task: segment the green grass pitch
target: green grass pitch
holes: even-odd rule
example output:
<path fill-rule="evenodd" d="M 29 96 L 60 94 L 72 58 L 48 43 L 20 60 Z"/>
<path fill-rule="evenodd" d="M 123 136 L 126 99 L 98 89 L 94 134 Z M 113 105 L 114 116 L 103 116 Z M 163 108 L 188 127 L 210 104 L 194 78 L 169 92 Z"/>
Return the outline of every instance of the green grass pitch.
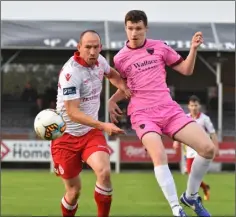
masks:
<path fill-rule="evenodd" d="M 38 216 L 50 216 L 55 215 L 60 216 L 60 201 L 64 193 L 64 188 L 60 179 L 47 171 L 18 171 L 2 170 L 1 183 L 1 215 Z M 112 174 L 112 179 L 114 191 L 111 212 L 111 216 L 172 216 L 171 211 L 156 181 L 152 172 L 126 172 L 119 174 Z M 211 185 L 211 200 L 204 203 L 213 216 L 235 216 L 235 174 L 222 173 L 220 174 L 209 174 L 205 177 L 205 181 Z M 95 180 L 95 176 L 91 171 L 86 171 L 81 174 L 82 180 L 82 189 L 81 196 L 79 200 L 79 208 L 77 212 L 77 216 L 96 216 L 96 206 L 94 202 L 93 195 Z M 185 189 L 187 177 L 188 176 L 173 172 L 177 187 L 179 196 Z M 185 207 L 186 212 L 191 216 L 195 216 L 193 212 Z"/>

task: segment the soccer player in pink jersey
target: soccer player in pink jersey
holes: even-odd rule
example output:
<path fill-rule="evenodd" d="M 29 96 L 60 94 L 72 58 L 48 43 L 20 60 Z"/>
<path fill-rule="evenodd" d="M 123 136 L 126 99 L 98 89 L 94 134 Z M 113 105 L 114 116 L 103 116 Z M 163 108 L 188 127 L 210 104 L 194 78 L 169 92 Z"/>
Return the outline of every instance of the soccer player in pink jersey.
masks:
<path fill-rule="evenodd" d="M 191 147 L 196 150 L 198 154 L 193 163 L 191 172 L 188 179 L 187 188 L 180 198 L 181 202 L 195 211 L 198 216 L 210 216 L 209 212 L 202 205 L 200 196 L 198 194 L 200 184 L 215 154 L 215 148 L 213 143 L 206 133 L 191 117 L 187 117 L 181 107 L 172 99 L 166 83 L 166 75 L 165 66 L 169 66 L 183 75 L 190 76 L 193 72 L 198 48 L 203 42 L 203 37 L 201 32 L 195 33 L 192 39 L 191 46 L 189 54 L 185 60 L 175 51 L 161 40 L 146 39 L 146 35 L 148 28 L 148 22 L 146 14 L 142 11 L 136 10 L 132 10 L 127 13 L 125 19 L 125 29 L 128 40 L 125 45 L 114 58 L 115 67 L 126 81 L 128 86 L 132 93 L 128 108 L 128 115 L 130 115 L 132 127 L 150 155 L 154 165 L 155 176 L 172 210 L 173 216 L 186 216 L 186 214 L 180 205 L 177 195 L 175 184 L 171 173 L 168 166 L 167 157 L 164 146 L 160 135 L 164 134 Z M 116 103 L 124 98 L 124 94 L 118 90 L 110 99 L 109 104 L 110 117 L 113 122 L 116 122 L 120 112 Z"/>
<path fill-rule="evenodd" d="M 201 112 L 201 106 L 200 99 L 196 96 L 194 95 L 189 98 L 188 105 L 189 113 L 186 115 L 194 119 L 209 135 L 216 147 L 216 154 L 217 156 L 219 150 L 218 147 L 218 140 L 216 132 L 212 122 L 211 121 L 210 117 L 205 114 Z M 192 166 L 194 159 L 197 155 L 197 152 L 193 149 L 187 145 L 186 150 L 186 162 L 187 170 L 188 174 L 190 174 Z M 210 198 L 210 186 L 206 183 L 202 181 L 200 185 L 203 191 L 204 195 L 204 200 L 209 200 Z M 180 144 L 179 142 L 175 141 L 174 140 L 173 146 L 175 149 L 179 148 Z"/>
<path fill-rule="evenodd" d="M 81 190 L 81 181 L 79 175 L 82 169 L 83 162 L 85 162 L 92 168 L 96 175 L 97 179 L 95 187 L 94 196 L 97 206 L 97 217 L 108 217 L 112 200 L 112 187 L 110 177 L 110 170 L 109 149 L 102 131 L 108 133 L 109 135 L 123 133 L 123 131 L 112 123 L 105 123 L 98 120 L 98 113 L 100 105 L 100 96 L 102 89 L 102 84 L 104 75 L 109 79 L 111 83 L 122 90 L 128 98 L 131 93 L 117 71 L 110 67 L 104 57 L 99 54 L 101 50 L 101 43 L 99 34 L 91 29 L 82 33 L 78 46 L 78 51 L 65 63 L 59 76 L 57 102 L 57 111 L 61 113 L 66 122 L 66 130 L 63 136 L 52 141 L 51 147 L 51 151 L 54 164 L 55 173 L 62 178 L 64 183 L 66 192 L 61 201 L 61 209 L 63 217 L 70 216 L 74 216 L 78 207 L 77 201 Z"/>

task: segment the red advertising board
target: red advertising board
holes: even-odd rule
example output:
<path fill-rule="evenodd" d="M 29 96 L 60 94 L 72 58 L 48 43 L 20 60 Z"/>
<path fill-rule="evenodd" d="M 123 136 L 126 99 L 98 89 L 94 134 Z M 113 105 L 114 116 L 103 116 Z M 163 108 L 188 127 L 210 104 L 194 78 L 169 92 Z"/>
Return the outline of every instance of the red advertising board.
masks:
<path fill-rule="evenodd" d="M 120 151 L 120 157 L 121 163 L 136 163 L 140 162 L 141 163 L 147 162 L 151 162 L 151 158 L 150 157 L 147 153 L 144 147 L 141 142 L 137 141 L 121 141 L 120 146 L 121 150 Z M 168 162 L 171 163 L 179 163 L 181 159 L 181 150 L 179 149 L 177 150 L 173 149 L 172 143 L 168 142 L 166 143 L 164 143 L 166 150 L 166 151 L 168 158 Z"/>
<path fill-rule="evenodd" d="M 236 158 L 234 157 L 236 157 L 235 153 L 236 147 L 236 143 L 232 142 L 224 142 L 219 144 L 219 156 L 216 156 L 214 160 L 215 162 L 226 163 L 234 163 L 236 162 Z"/>

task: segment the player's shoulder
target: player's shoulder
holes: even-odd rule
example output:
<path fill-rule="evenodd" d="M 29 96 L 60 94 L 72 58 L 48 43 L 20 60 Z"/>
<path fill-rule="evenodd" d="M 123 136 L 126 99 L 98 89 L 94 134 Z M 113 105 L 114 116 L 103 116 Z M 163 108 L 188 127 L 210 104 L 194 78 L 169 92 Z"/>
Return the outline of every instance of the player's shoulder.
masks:
<path fill-rule="evenodd" d="M 116 62 L 122 60 L 124 58 L 125 58 L 130 55 L 130 53 L 126 46 L 124 46 L 124 47 L 120 49 L 116 55 L 114 55 L 113 60 L 114 58 L 114 62 Z"/>
<path fill-rule="evenodd" d="M 191 117 L 191 114 L 189 113 L 186 114 L 187 117 Z"/>
<path fill-rule="evenodd" d="M 100 53 L 98 57 L 98 61 L 99 63 L 102 62 L 107 62 L 106 58 L 102 55 Z"/>
<path fill-rule="evenodd" d="M 206 114 L 202 112 L 200 117 L 203 119 L 208 120 L 210 120 L 210 117 Z"/>
<path fill-rule="evenodd" d="M 68 77 L 71 76 L 69 77 L 76 77 L 71 75 L 74 75 L 78 76 L 83 69 L 83 67 L 75 61 L 73 55 L 72 58 L 71 56 L 65 64 L 64 64 L 60 73 L 60 75 L 64 75 Z"/>

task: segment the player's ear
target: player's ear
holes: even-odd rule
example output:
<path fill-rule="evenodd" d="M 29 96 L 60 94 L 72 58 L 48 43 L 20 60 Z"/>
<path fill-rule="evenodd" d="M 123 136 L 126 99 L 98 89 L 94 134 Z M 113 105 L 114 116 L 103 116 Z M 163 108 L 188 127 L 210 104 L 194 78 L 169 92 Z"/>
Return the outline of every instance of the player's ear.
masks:
<path fill-rule="evenodd" d="M 81 44 L 79 43 L 78 42 L 77 47 L 78 51 L 80 51 Z"/>
<path fill-rule="evenodd" d="M 99 52 L 103 51 L 102 50 L 102 44 L 100 44 Z"/>

